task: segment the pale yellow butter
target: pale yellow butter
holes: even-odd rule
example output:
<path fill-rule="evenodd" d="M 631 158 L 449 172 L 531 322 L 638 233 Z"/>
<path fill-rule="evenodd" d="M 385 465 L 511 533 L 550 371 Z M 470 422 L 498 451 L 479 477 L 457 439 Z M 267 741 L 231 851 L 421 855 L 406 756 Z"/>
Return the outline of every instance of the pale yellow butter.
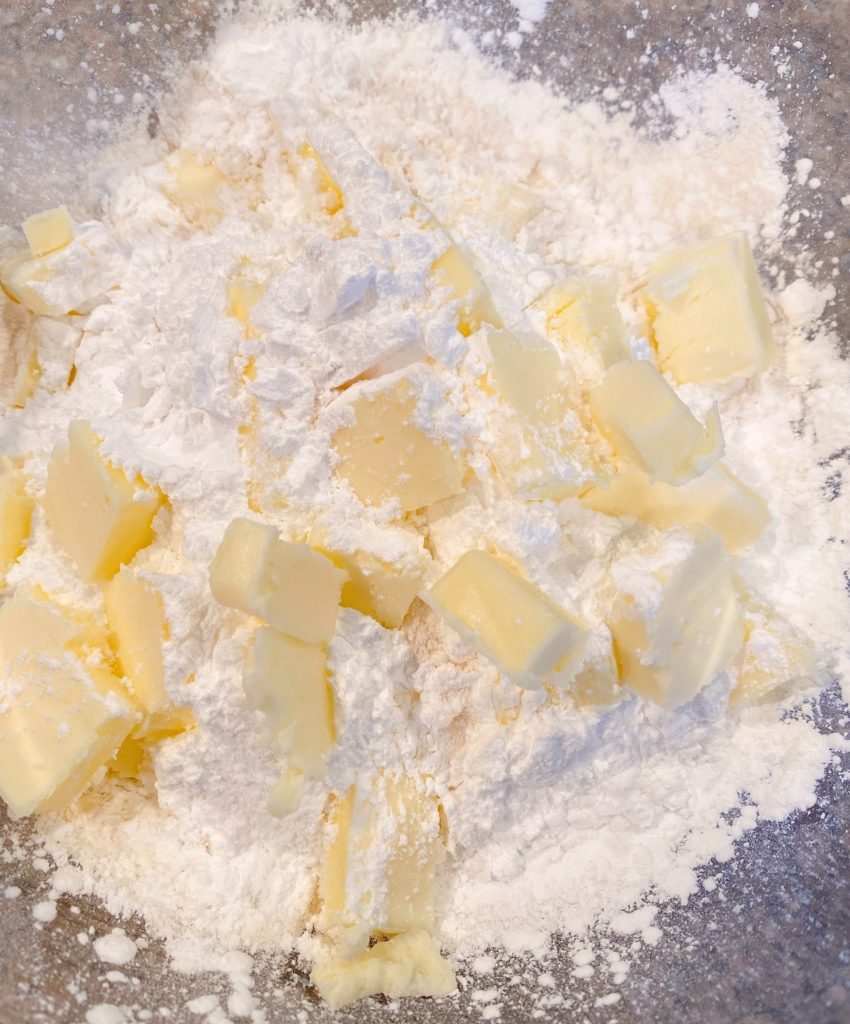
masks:
<path fill-rule="evenodd" d="M 424 551 L 415 546 L 411 556 L 401 564 L 395 564 L 364 549 L 343 550 L 342 545 L 336 544 L 320 523 L 312 529 L 309 539 L 311 546 L 320 551 L 346 572 L 348 577 L 342 588 L 340 604 L 344 607 L 353 608 L 375 619 L 387 628 L 397 628 L 401 626 L 413 601 L 421 588 L 427 567 L 427 559 Z M 393 540 L 398 537 L 400 531 L 393 531 Z"/>
<path fill-rule="evenodd" d="M 379 505 L 388 500 L 397 499 L 403 512 L 416 510 L 463 491 L 464 467 L 446 444 L 432 438 L 415 424 L 416 397 L 409 380 L 401 375 L 385 385 L 375 382 L 353 386 L 350 406 L 355 417 L 355 424 L 338 429 L 332 439 L 338 458 L 336 472 L 347 481 L 364 504 Z"/>
<path fill-rule="evenodd" d="M 643 294 L 661 369 L 670 374 L 677 383 L 722 381 L 736 377 L 749 377 L 768 368 L 775 352 L 765 300 L 746 234 L 736 233 L 677 249 L 662 256 L 649 269 Z"/>
<path fill-rule="evenodd" d="M 616 294 L 612 281 L 608 277 L 593 276 L 582 278 L 573 278 L 551 288 L 534 303 L 546 314 L 547 332 L 559 341 L 564 349 L 578 345 L 598 356 L 604 367 L 608 368 L 617 362 L 630 358 L 630 352 L 625 327 L 617 305 Z"/>
<path fill-rule="evenodd" d="M 172 179 L 165 189 L 170 199 L 190 215 L 219 211 L 219 194 L 227 179 L 214 165 L 201 162 L 195 154 L 186 150 L 178 150 L 169 159 L 168 166 Z"/>
<path fill-rule="evenodd" d="M 488 324 L 498 328 L 502 326 L 502 321 L 494 305 L 491 295 L 468 257 L 460 247 L 453 244 L 448 247 L 443 254 L 434 261 L 431 268 L 431 276 L 436 283 L 449 288 L 452 298 L 458 305 L 457 322 L 459 331 L 465 336 L 471 335 L 483 325 Z"/>
<path fill-rule="evenodd" d="M 610 706 L 622 699 L 626 692 L 620 681 L 620 672 L 615 655 L 612 636 L 607 627 L 599 626 L 588 634 L 587 640 L 582 649 L 569 656 L 554 669 L 547 682 L 570 694 L 578 707 L 593 706 Z"/>
<path fill-rule="evenodd" d="M 518 574 L 500 558 L 483 551 L 469 551 L 421 597 L 462 637 L 520 683 L 531 685 L 581 650 L 587 633 L 584 625 L 557 606 L 535 585 Z"/>
<path fill-rule="evenodd" d="M 722 464 L 716 463 L 699 476 L 677 487 L 658 481 L 653 481 L 640 469 L 623 463 L 616 474 L 605 486 L 593 486 L 580 496 L 581 503 L 591 509 L 613 516 L 630 516 L 662 529 L 679 524 L 700 524 L 708 527 L 721 536 L 729 551 L 733 552 L 756 541 L 771 519 L 765 501 Z"/>
<path fill-rule="evenodd" d="M 228 527 L 210 568 L 210 583 L 213 594 L 220 603 L 257 616 L 276 629 L 308 644 L 323 644 L 329 641 L 334 632 L 342 587 L 347 575 L 324 556 L 303 543 L 292 543 L 281 540 L 276 528 L 244 519 L 236 519 Z"/>
<path fill-rule="evenodd" d="M 610 625 L 624 685 L 640 695 L 673 710 L 688 701 L 730 664 L 742 644 L 742 619 L 733 580 L 731 563 L 719 537 L 701 528 L 679 528 L 676 552 L 667 560 L 651 547 L 639 559 L 632 559 L 631 570 L 637 577 L 641 604 L 633 591 L 622 596 Z M 645 574 L 642 580 L 638 574 L 642 568 Z"/>
<path fill-rule="evenodd" d="M 228 313 L 242 324 L 245 337 L 249 339 L 257 338 L 257 332 L 253 324 L 252 315 L 254 308 L 262 297 L 265 291 L 265 283 L 251 280 L 244 276 L 236 276 L 228 286 Z"/>
<path fill-rule="evenodd" d="M 139 478 L 131 482 L 122 470 L 101 457 L 99 441 L 87 423 L 75 420 L 70 426 L 68 446 L 57 445 L 49 462 L 44 505 L 48 522 L 61 545 L 72 555 L 83 578 L 95 581 L 107 581 L 141 549 L 154 539 L 153 518 L 162 500 L 162 495 Z"/>
<path fill-rule="evenodd" d="M 136 738 L 148 737 L 151 743 L 166 736 L 178 734 L 194 724 L 194 717 L 189 709 L 176 706 L 166 692 L 163 659 L 163 642 L 168 639 L 168 627 L 161 594 L 133 569 L 124 566 L 104 587 L 104 599 L 108 622 L 114 638 L 119 662 L 134 701 L 146 717 L 133 733 Z"/>
<path fill-rule="evenodd" d="M 69 244 L 75 236 L 75 225 L 65 205 L 32 215 L 23 222 L 22 228 L 28 243 L 32 256 L 38 258 L 58 250 Z"/>
<path fill-rule="evenodd" d="M 0 608 L 0 794 L 15 817 L 37 812 L 65 810 L 116 753 L 139 718 L 101 652 L 91 641 L 98 631 L 71 617 L 57 606 L 20 590 Z"/>
<path fill-rule="evenodd" d="M 27 493 L 25 477 L 19 467 L 11 460 L 0 456 L 0 586 L 5 586 L 5 574 L 24 550 L 30 533 L 34 501 Z"/>
<path fill-rule="evenodd" d="M 304 643 L 268 627 L 260 627 L 254 634 L 244 677 L 244 688 L 249 706 L 262 712 L 274 742 L 288 758 L 291 767 L 309 778 L 321 778 L 324 773 L 324 757 L 334 744 L 333 697 L 327 678 L 325 653 L 322 648 Z"/>
<path fill-rule="evenodd" d="M 718 413 L 715 405 L 703 427 L 655 367 L 649 361 L 620 362 L 609 369 L 602 383 L 589 394 L 590 407 L 597 425 L 619 456 L 641 468 L 653 479 L 679 486 L 704 472 L 723 455 L 724 446 Z"/>
<path fill-rule="evenodd" d="M 804 634 L 785 619 L 763 607 L 755 605 L 747 609 L 744 621 L 744 645 L 738 669 L 736 683 L 730 695 L 730 705 L 755 705 L 785 698 L 796 683 L 810 679 L 815 674 L 817 665 L 814 645 Z"/>
<path fill-rule="evenodd" d="M 321 200 L 322 207 L 329 216 L 333 216 L 343 210 L 345 203 L 343 190 L 330 173 L 320 155 L 309 141 L 305 141 L 297 149 L 298 160 L 302 166 L 310 167 L 314 184 Z"/>
<path fill-rule="evenodd" d="M 426 931 L 409 931 L 379 943 L 351 959 L 334 957 L 317 965 L 311 974 L 311 980 L 321 996 L 333 1011 L 371 995 L 382 994 L 394 999 L 409 997 L 428 997 L 437 998 L 453 995 L 457 990 L 456 978 L 449 964 L 441 957 L 439 947 Z"/>

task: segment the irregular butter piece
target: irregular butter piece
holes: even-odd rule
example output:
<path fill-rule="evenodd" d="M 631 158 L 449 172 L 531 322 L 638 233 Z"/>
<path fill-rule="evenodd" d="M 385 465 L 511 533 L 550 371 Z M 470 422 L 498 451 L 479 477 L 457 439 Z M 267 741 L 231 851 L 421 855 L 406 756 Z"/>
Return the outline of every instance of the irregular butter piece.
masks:
<path fill-rule="evenodd" d="M 434 926 L 434 890 L 436 869 L 445 857 L 438 799 L 426 791 L 422 780 L 405 773 L 394 774 L 382 772 L 333 801 L 329 818 L 331 836 L 320 873 L 319 892 L 322 903 L 319 925 L 336 940 L 347 956 L 365 949 L 371 934 L 393 934 L 413 929 L 432 930 Z"/>
<path fill-rule="evenodd" d="M 74 559 L 81 574 L 86 580 L 103 581 L 110 579 L 122 565 L 130 562 L 137 552 L 153 540 L 152 520 L 163 499 L 160 493 L 150 487 L 140 478 L 130 481 L 122 470 L 102 458 L 99 451 L 99 441 L 87 423 L 75 420 L 70 426 L 68 447 L 57 444 L 49 463 L 44 504 L 47 520 L 60 543 Z"/>
<path fill-rule="evenodd" d="M 341 590 L 347 576 L 327 558 L 303 543 L 292 543 L 281 540 L 275 527 L 237 518 L 228 526 L 210 569 L 210 583 L 213 594 L 220 603 L 257 616 L 274 628 L 308 644 L 323 644 L 329 641 L 334 632 Z"/>
<path fill-rule="evenodd" d="M 245 338 L 254 340 L 258 335 L 252 319 L 252 313 L 255 307 L 265 292 L 266 284 L 254 281 L 242 276 L 237 276 L 228 284 L 228 313 L 242 324 Z"/>
<path fill-rule="evenodd" d="M 402 375 L 388 383 L 370 382 L 353 386 L 346 395 L 356 420 L 353 425 L 341 427 L 333 436 L 333 445 L 339 457 L 336 472 L 347 481 L 364 504 L 379 505 L 388 500 L 398 499 L 403 512 L 414 511 L 462 491 L 464 470 L 447 445 L 435 440 L 414 424 L 417 399 L 407 376 Z"/>
<path fill-rule="evenodd" d="M 460 247 L 454 244 L 449 246 L 443 254 L 435 260 L 431 267 L 431 274 L 437 283 L 450 289 L 453 300 L 458 303 L 458 330 L 465 336 L 471 335 L 485 323 L 498 328 L 502 327 L 502 320 L 495 308 L 491 295 L 469 259 Z"/>
<path fill-rule="evenodd" d="M 408 997 L 442 997 L 454 994 L 457 990 L 456 978 L 449 964 L 441 957 L 439 948 L 426 931 L 409 931 L 379 943 L 352 959 L 335 957 L 317 965 L 311 973 L 311 981 L 330 1008 L 336 1010 L 371 995 L 384 994 L 393 999 Z"/>
<path fill-rule="evenodd" d="M 653 479 L 673 485 L 680 485 L 701 474 L 723 455 L 724 445 L 717 406 L 713 407 L 704 428 L 664 378 L 649 361 L 641 361 L 617 363 L 608 370 L 602 383 L 589 394 L 589 402 L 595 421 L 618 455 L 641 468 Z"/>
<path fill-rule="evenodd" d="M 575 345 L 580 345 L 598 356 L 605 368 L 631 357 L 625 327 L 617 305 L 615 289 L 611 280 L 600 275 L 582 278 L 572 278 L 551 288 L 535 301 L 535 305 L 546 314 L 548 332 L 557 339 L 565 349 Z"/>
<path fill-rule="evenodd" d="M 785 698 L 793 684 L 812 676 L 816 670 L 816 654 L 814 646 L 804 634 L 785 619 L 763 608 L 747 608 L 744 621 L 744 647 L 735 685 L 730 695 L 730 705 L 755 705 Z"/>
<path fill-rule="evenodd" d="M 127 698 L 119 681 L 98 658 L 89 641 L 94 632 L 56 606 L 20 590 L 0 608 L 0 794 L 16 817 L 38 812 L 61 811 L 74 801 L 116 752 L 139 719 Z"/>
<path fill-rule="evenodd" d="M 536 686 L 536 681 L 581 651 L 586 635 L 585 627 L 552 602 L 538 587 L 515 572 L 501 559 L 484 551 L 474 550 L 468 552 L 420 598 L 428 604 L 444 618 L 448 624 L 473 646 L 521 684 Z"/>
<path fill-rule="evenodd" d="M 701 528 L 679 528 L 667 534 L 676 536 L 677 544 L 669 558 L 659 557 L 653 548 L 630 558 L 629 572 L 640 591 L 632 590 L 621 600 L 610 625 L 624 685 L 640 695 L 671 710 L 687 702 L 731 663 L 742 643 L 742 619 L 733 582 L 731 563 L 719 537 Z"/>
<path fill-rule="evenodd" d="M 163 659 L 163 641 L 168 639 L 168 628 L 161 594 L 135 571 L 125 566 L 104 587 L 104 599 L 107 618 L 115 640 L 119 662 L 130 689 L 132 698 L 146 718 L 134 732 L 136 738 L 148 737 L 152 741 L 178 734 L 194 724 L 194 716 L 188 708 L 176 706 L 166 692 Z"/>
<path fill-rule="evenodd" d="M 556 687 L 570 693 L 577 707 L 594 706 L 609 706 L 615 704 L 625 696 L 626 692 L 620 681 L 620 673 L 613 646 L 613 639 L 609 629 L 603 625 L 590 631 L 583 649 L 575 656 L 566 659 L 556 667 L 548 681 Z"/>
<path fill-rule="evenodd" d="M 0 586 L 5 586 L 5 574 L 23 551 L 30 535 L 32 513 L 34 501 L 26 492 L 25 479 L 21 470 L 8 458 L 0 457 Z"/>
<path fill-rule="evenodd" d="M 735 377 L 749 377 L 767 369 L 775 353 L 766 304 L 746 233 L 736 233 L 674 250 L 659 258 L 648 271 L 646 285 L 642 292 L 661 369 L 678 383 L 695 382 L 702 383 L 723 381 Z"/>
<path fill-rule="evenodd" d="M 500 476 L 517 496 L 527 499 L 558 499 L 577 494 L 596 478 L 598 466 L 584 426 L 566 397 L 570 388 L 556 350 L 549 342 L 533 334 L 494 330 L 487 335 L 491 357 L 490 374 L 495 389 L 516 413 L 516 417 L 500 415 L 493 427 L 497 439 L 490 451 L 490 456 Z"/>
<path fill-rule="evenodd" d="M 328 534 L 321 524 L 315 524 L 309 538 L 309 544 L 329 558 L 349 576 L 342 588 L 340 604 L 370 616 L 387 628 L 393 629 L 401 626 L 412 602 L 419 592 L 427 569 L 427 562 L 423 552 L 416 552 L 402 564 L 395 564 L 369 551 L 358 548 L 354 550 L 334 542 L 333 536 Z"/>
<path fill-rule="evenodd" d="M 165 187 L 169 198 L 188 213 L 193 214 L 218 210 L 219 194 L 227 179 L 214 165 L 200 162 L 196 155 L 186 150 L 178 150 L 169 159 L 169 168 L 174 182 Z"/>
<path fill-rule="evenodd" d="M 661 529 L 680 524 L 701 524 L 720 534 L 729 552 L 734 552 L 758 539 L 771 519 L 765 501 L 722 464 L 716 463 L 700 476 L 677 487 L 658 481 L 653 482 L 641 469 L 625 464 L 620 466 L 617 474 L 604 486 L 594 486 L 580 496 L 581 504 L 610 516 L 630 516 Z"/>
<path fill-rule="evenodd" d="M 60 249 L 69 244 L 75 236 L 75 225 L 65 205 L 32 215 L 23 222 L 22 228 L 28 243 L 32 256 L 38 258 Z"/>
<path fill-rule="evenodd" d="M 327 676 L 325 651 L 320 647 L 304 643 L 268 627 L 261 627 L 254 632 L 243 684 L 249 706 L 262 712 L 273 740 L 295 769 L 309 778 L 321 778 L 324 774 L 324 757 L 334 744 L 333 699 Z"/>
<path fill-rule="evenodd" d="M 345 207 L 345 197 L 341 188 L 331 175 L 320 155 L 309 141 L 305 141 L 297 148 L 297 155 L 302 165 L 306 164 L 312 169 L 313 181 L 321 199 L 322 207 L 330 217 L 338 213 Z"/>

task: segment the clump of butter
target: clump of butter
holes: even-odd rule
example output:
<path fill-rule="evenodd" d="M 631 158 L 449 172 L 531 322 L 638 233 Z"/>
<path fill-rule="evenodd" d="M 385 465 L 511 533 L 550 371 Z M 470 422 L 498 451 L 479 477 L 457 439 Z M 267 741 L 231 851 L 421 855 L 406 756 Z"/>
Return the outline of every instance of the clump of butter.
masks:
<path fill-rule="evenodd" d="M 619 667 L 616 659 L 611 632 L 603 623 L 588 632 L 583 648 L 577 655 L 569 656 L 554 669 L 547 679 L 547 684 L 570 694 L 577 707 L 614 705 L 625 696 L 626 690 L 621 684 Z"/>
<path fill-rule="evenodd" d="M 731 563 L 720 538 L 703 528 L 677 528 L 665 533 L 615 567 L 612 576 L 621 593 L 610 624 L 623 683 L 639 695 L 673 710 L 693 698 L 698 692 L 728 666 L 741 647 L 743 632 L 742 620 L 733 579 Z"/>
<path fill-rule="evenodd" d="M 253 324 L 252 315 L 254 308 L 263 296 L 266 287 L 264 283 L 252 279 L 243 272 L 234 277 L 229 283 L 227 292 L 228 302 L 228 313 L 242 324 L 245 337 L 249 339 L 257 338 L 257 332 Z"/>
<path fill-rule="evenodd" d="M 457 990 L 457 980 L 449 964 L 441 957 L 439 948 L 428 933 L 422 930 L 406 932 L 380 942 L 353 958 L 333 957 L 317 965 L 311 973 L 311 980 L 324 1001 L 335 1011 L 370 995 L 383 994 L 393 999 L 408 997 L 428 997 L 437 998 L 453 995 Z"/>
<path fill-rule="evenodd" d="M 433 931 L 434 923 L 434 891 L 436 870 L 445 856 L 438 799 L 429 793 L 424 779 L 407 773 L 378 772 L 332 802 L 328 824 L 329 840 L 319 878 L 320 913 L 318 926 L 333 940 L 346 958 L 363 952 L 373 934 L 391 935 L 413 930 Z"/>
<path fill-rule="evenodd" d="M 403 512 L 415 511 L 463 491 L 464 467 L 446 444 L 433 438 L 415 423 L 417 397 L 405 370 L 389 377 L 354 385 L 341 400 L 348 404 L 355 419 L 354 424 L 341 427 L 334 435 L 333 444 L 338 457 L 336 472 L 349 483 L 360 500 L 366 505 L 379 505 L 388 500 L 397 499 Z"/>
<path fill-rule="evenodd" d="M 615 288 L 611 279 L 603 276 L 574 277 L 550 288 L 534 304 L 546 314 L 547 333 L 558 340 L 565 350 L 578 344 L 598 357 L 605 368 L 630 357 L 630 352 L 625 327 L 617 305 Z"/>
<path fill-rule="evenodd" d="M 731 553 L 756 541 L 768 524 L 770 517 L 765 501 L 722 464 L 716 463 L 698 477 L 675 487 L 657 480 L 653 481 L 642 470 L 624 463 L 619 468 L 617 474 L 602 486 L 594 485 L 580 496 L 581 502 L 587 507 L 611 516 L 630 516 L 661 529 L 680 524 L 701 524 L 718 533 Z"/>
<path fill-rule="evenodd" d="M 609 369 L 603 382 L 589 394 L 590 407 L 597 425 L 620 457 L 636 465 L 654 479 L 673 485 L 683 484 L 704 472 L 723 455 L 724 445 L 717 406 L 713 407 L 703 427 L 665 379 L 649 361 L 619 362 Z"/>
<path fill-rule="evenodd" d="M 244 687 L 249 706 L 263 713 L 269 731 L 276 746 L 288 757 L 289 767 L 270 798 L 270 811 L 280 817 L 292 810 L 300 797 L 305 777 L 317 779 L 324 775 L 324 757 L 334 744 L 333 697 L 327 678 L 325 651 L 320 647 L 304 643 L 268 627 L 261 627 L 254 634 L 244 677 Z"/>
<path fill-rule="evenodd" d="M 98 631 L 87 622 L 73 617 L 54 604 L 21 589 L 0 608 L 0 794 L 14 816 L 65 809 L 107 765 L 137 723 L 139 717 L 97 643 Z"/>
<path fill-rule="evenodd" d="M 305 169 L 315 189 L 319 196 L 322 207 L 329 216 L 333 216 L 341 212 L 345 205 L 345 197 L 342 189 L 329 172 L 319 153 L 309 141 L 305 141 L 296 149 L 297 161 L 294 165 L 293 170 L 300 177 L 301 170 Z"/>
<path fill-rule="evenodd" d="M 660 367 L 678 383 L 706 383 L 751 376 L 768 369 L 775 352 L 766 304 L 746 234 L 739 232 L 677 249 L 662 256 L 650 267 L 642 294 L 647 310 Z"/>
<path fill-rule="evenodd" d="M 107 619 L 114 638 L 118 659 L 133 700 L 145 717 L 134 731 L 134 737 L 153 743 L 164 737 L 178 734 L 194 724 L 194 717 L 188 708 L 176 706 L 166 692 L 163 653 L 163 643 L 169 635 L 162 597 L 153 584 L 131 568 L 123 567 L 104 587 L 104 600 Z"/>
<path fill-rule="evenodd" d="M 32 498 L 27 494 L 25 478 L 20 468 L 8 457 L 0 457 L 0 586 L 5 586 L 5 576 L 8 570 L 24 550 L 30 534 L 32 514 L 34 503 Z"/>
<path fill-rule="evenodd" d="M 282 541 L 275 527 L 237 518 L 228 527 L 210 568 L 210 583 L 213 594 L 220 603 L 259 617 L 275 629 L 308 644 L 327 644 L 334 632 L 342 587 L 347 575 L 328 559 L 305 544 Z"/>
<path fill-rule="evenodd" d="M 178 150 L 168 158 L 167 165 L 171 179 L 164 190 L 172 201 L 191 217 L 218 212 L 220 208 L 220 192 L 227 179 L 214 165 L 201 162 L 195 154 L 187 150 Z"/>
<path fill-rule="evenodd" d="M 61 249 L 72 241 L 75 235 L 75 225 L 65 205 L 34 214 L 23 222 L 22 228 L 33 257 L 38 258 Z"/>
<path fill-rule="evenodd" d="M 505 416 L 502 410 L 493 428 L 497 439 L 489 455 L 504 482 L 517 496 L 527 499 L 558 499 L 576 494 L 597 478 L 597 460 L 579 416 L 567 398 L 571 388 L 556 350 L 550 342 L 533 334 L 492 329 L 487 338 L 491 359 L 489 373 L 494 388 L 517 416 Z"/>
<path fill-rule="evenodd" d="M 744 643 L 735 685 L 730 695 L 730 705 L 749 705 L 760 704 L 784 698 L 795 685 L 813 676 L 816 670 L 816 654 L 813 644 L 803 633 L 783 618 L 752 601 L 747 607 L 744 622 Z"/>
<path fill-rule="evenodd" d="M 314 525 L 309 538 L 310 545 L 320 551 L 346 572 L 348 577 L 342 588 L 340 604 L 370 616 L 387 628 L 393 629 L 401 626 L 413 601 L 422 587 L 429 560 L 420 536 L 392 527 L 372 527 L 371 531 L 360 529 L 360 543 L 341 536 L 320 521 Z M 370 533 L 377 534 L 378 540 L 392 545 L 395 551 L 401 548 L 401 557 L 395 558 L 378 555 L 369 545 Z"/>
<path fill-rule="evenodd" d="M 139 477 L 131 481 L 124 472 L 100 456 L 100 443 L 89 425 L 81 420 L 70 424 L 67 446 L 56 445 L 48 467 L 44 504 L 47 520 L 60 543 L 73 558 L 82 577 L 91 581 L 109 580 L 122 565 L 130 562 L 138 551 L 149 544 L 154 536 L 152 520 L 163 499 L 161 494 L 149 486 Z"/>
<path fill-rule="evenodd" d="M 522 685 L 533 686 L 554 669 L 564 670 L 568 660 L 580 655 L 586 636 L 586 627 L 552 602 L 538 587 L 521 576 L 500 558 L 484 551 L 473 550 L 468 552 L 420 598 L 442 616 L 453 629 Z"/>
<path fill-rule="evenodd" d="M 431 269 L 431 277 L 438 285 L 449 288 L 452 299 L 458 304 L 457 320 L 458 330 L 465 336 L 469 336 L 479 329 L 482 325 L 487 324 L 498 328 L 502 326 L 502 320 L 495 308 L 491 295 L 468 257 L 458 245 L 452 244 L 433 263 Z"/>

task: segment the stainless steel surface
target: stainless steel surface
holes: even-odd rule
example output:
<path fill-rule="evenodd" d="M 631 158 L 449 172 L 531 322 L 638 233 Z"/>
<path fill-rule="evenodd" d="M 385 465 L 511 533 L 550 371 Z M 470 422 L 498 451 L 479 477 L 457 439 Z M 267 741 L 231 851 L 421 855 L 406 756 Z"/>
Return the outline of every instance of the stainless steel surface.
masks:
<path fill-rule="evenodd" d="M 595 1006 L 595 1000 L 613 987 L 603 978 L 575 984 L 566 968 L 550 967 L 564 1002 L 545 1011 L 549 1020 L 656 1024 L 845 1024 L 850 1021 L 850 805 L 844 778 L 850 770 L 850 757 L 837 758 L 820 788 L 818 805 L 782 824 L 761 824 L 742 844 L 733 863 L 707 865 L 723 893 L 662 909 L 660 945 L 630 953 L 633 965 L 614 1007 Z M 764 0 L 754 20 L 743 2 L 552 0 L 545 20 L 518 53 L 500 53 L 523 74 L 542 74 L 574 98 L 593 96 L 612 82 L 639 107 L 675 68 L 710 66 L 718 56 L 754 80 L 763 80 L 781 104 L 793 141 L 787 156 L 789 174 L 798 156 L 811 157 L 822 188 L 795 187 L 789 209 L 808 209 L 788 247 L 808 246 L 824 280 L 837 268 L 838 299 L 830 311 L 846 343 L 850 334 L 850 211 L 840 201 L 850 193 L 850 57 L 850 4 L 845 0 Z M 147 102 L 175 64 L 199 54 L 216 20 L 215 7 L 196 0 L 150 3 L 124 0 L 115 14 L 111 2 L 56 0 L 54 4 L 0 0 L 0 222 L 11 222 L 51 201 L 66 199 L 91 151 L 111 137 L 115 108 L 132 105 L 135 92 Z M 26 859 L 0 856 L 0 889 L 15 884 L 24 891 L 18 900 L 0 900 L 0 1023 L 5 1024 L 79 1024 L 92 1004 L 107 1002 L 153 1012 L 153 1020 L 198 1021 L 184 1008 L 187 998 L 213 991 L 228 995 L 221 977 L 178 976 L 169 970 L 162 945 L 152 940 L 125 971 L 129 983 L 108 983 L 104 964 L 74 937 L 91 924 L 102 934 L 112 922 L 96 900 L 63 897 L 56 922 L 36 930 L 30 908 L 46 889 L 45 876 Z M 314 1022 L 333 1019 L 317 1002 L 297 964 L 269 956 L 263 963 L 257 988 L 271 1023 L 296 1021 L 299 1010 Z M 338 1014 L 337 1020 L 469 1021 L 481 1015 L 468 996 L 439 1004 L 414 1001 L 391 1013 L 377 999 Z M 534 965 L 515 959 L 497 975 L 506 988 L 501 1021 L 525 1023 L 540 1000 Z M 516 13 L 501 0 L 483 5 L 443 4 L 454 17 L 469 24 L 503 24 Z M 821 702 L 822 727 L 848 732 L 848 721 L 833 690 Z M 0 821 L 6 852 L 27 841 L 28 831 Z M 835 488 L 841 486 L 850 456 L 837 452 L 831 466 Z M 380 2 L 359 4 L 357 16 L 384 15 L 398 7 Z M 143 921 L 122 923 L 133 937 L 144 936 Z M 847 538 L 837 538 L 836 559 Z M 126 98 L 116 105 L 115 89 Z"/>

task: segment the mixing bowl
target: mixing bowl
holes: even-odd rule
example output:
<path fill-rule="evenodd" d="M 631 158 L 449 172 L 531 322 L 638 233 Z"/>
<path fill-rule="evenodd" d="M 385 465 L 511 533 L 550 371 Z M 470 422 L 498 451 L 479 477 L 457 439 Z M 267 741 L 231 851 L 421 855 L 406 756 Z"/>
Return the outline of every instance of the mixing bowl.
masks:
<path fill-rule="evenodd" d="M 604 979 L 584 981 L 581 1008 L 551 1000 L 544 1017 L 553 1021 L 775 1024 L 837 1024 L 850 1021 L 850 807 L 843 784 L 850 756 L 837 758 L 819 787 L 818 804 L 780 824 L 761 824 L 742 842 L 732 863 L 706 865 L 705 875 L 715 877 L 723 896 L 661 908 L 662 941 L 631 952 L 632 969 L 619 988 L 616 1006 L 597 1002 L 611 987 Z M 834 282 L 839 297 L 828 310 L 846 344 L 850 337 L 850 209 L 850 134 L 850 5 L 846 0 L 680 1 L 552 0 L 545 18 L 518 48 L 496 52 L 521 75 L 541 75 L 575 99 L 596 97 L 611 84 L 638 107 L 672 72 L 726 62 L 749 79 L 763 81 L 782 109 L 792 140 L 786 159 L 790 177 L 799 157 L 811 158 L 821 187 L 793 186 L 789 209 L 800 211 L 796 237 L 787 245 L 808 247 L 823 278 Z M 214 5 L 198 1 L 98 3 L 93 0 L 5 0 L 0 10 L 0 220 L 13 225 L 28 213 L 76 195 L 81 172 L 101 146 L 115 137 L 119 120 L 131 108 L 147 112 L 149 131 L 157 131 L 155 95 L 175 69 L 201 54 L 221 15 Z M 99 935 L 115 923 L 96 900 L 78 896 L 60 899 L 57 919 L 47 929 L 34 926 L 31 909 L 48 887 L 45 874 L 28 856 L 0 858 L 0 889 L 13 884 L 24 891 L 20 899 L 0 901 L 0 1021 L 4 1024 L 80 1024 L 92 1004 L 111 1003 L 134 1007 L 132 1020 L 190 1021 L 185 1003 L 199 994 L 228 992 L 221 975 L 183 976 L 170 970 L 162 943 L 146 938 L 143 920 L 120 922 L 141 947 L 122 984 L 105 980 L 106 966 L 74 937 L 93 926 Z M 437 1004 L 423 1001 L 388 1007 L 376 999 L 333 1015 L 318 1003 L 298 965 L 284 957 L 259 958 L 256 989 L 270 1021 L 468 1021 L 483 1010 L 466 995 Z M 516 958 L 500 967 L 492 984 L 502 986 L 501 1021 L 523 1023 L 541 1006 L 535 964 Z M 429 17 L 440 10 L 471 28 L 516 21 L 516 10 L 502 0 L 481 4 L 428 4 Z M 850 732 L 836 686 L 821 699 L 819 714 L 823 729 Z M 8 853 L 30 843 L 31 829 L 0 818 L 0 836 Z M 385 16 L 417 5 L 365 1 L 354 5 L 354 19 Z M 574 986 L 566 964 L 552 969 L 554 992 L 570 993 Z"/>

